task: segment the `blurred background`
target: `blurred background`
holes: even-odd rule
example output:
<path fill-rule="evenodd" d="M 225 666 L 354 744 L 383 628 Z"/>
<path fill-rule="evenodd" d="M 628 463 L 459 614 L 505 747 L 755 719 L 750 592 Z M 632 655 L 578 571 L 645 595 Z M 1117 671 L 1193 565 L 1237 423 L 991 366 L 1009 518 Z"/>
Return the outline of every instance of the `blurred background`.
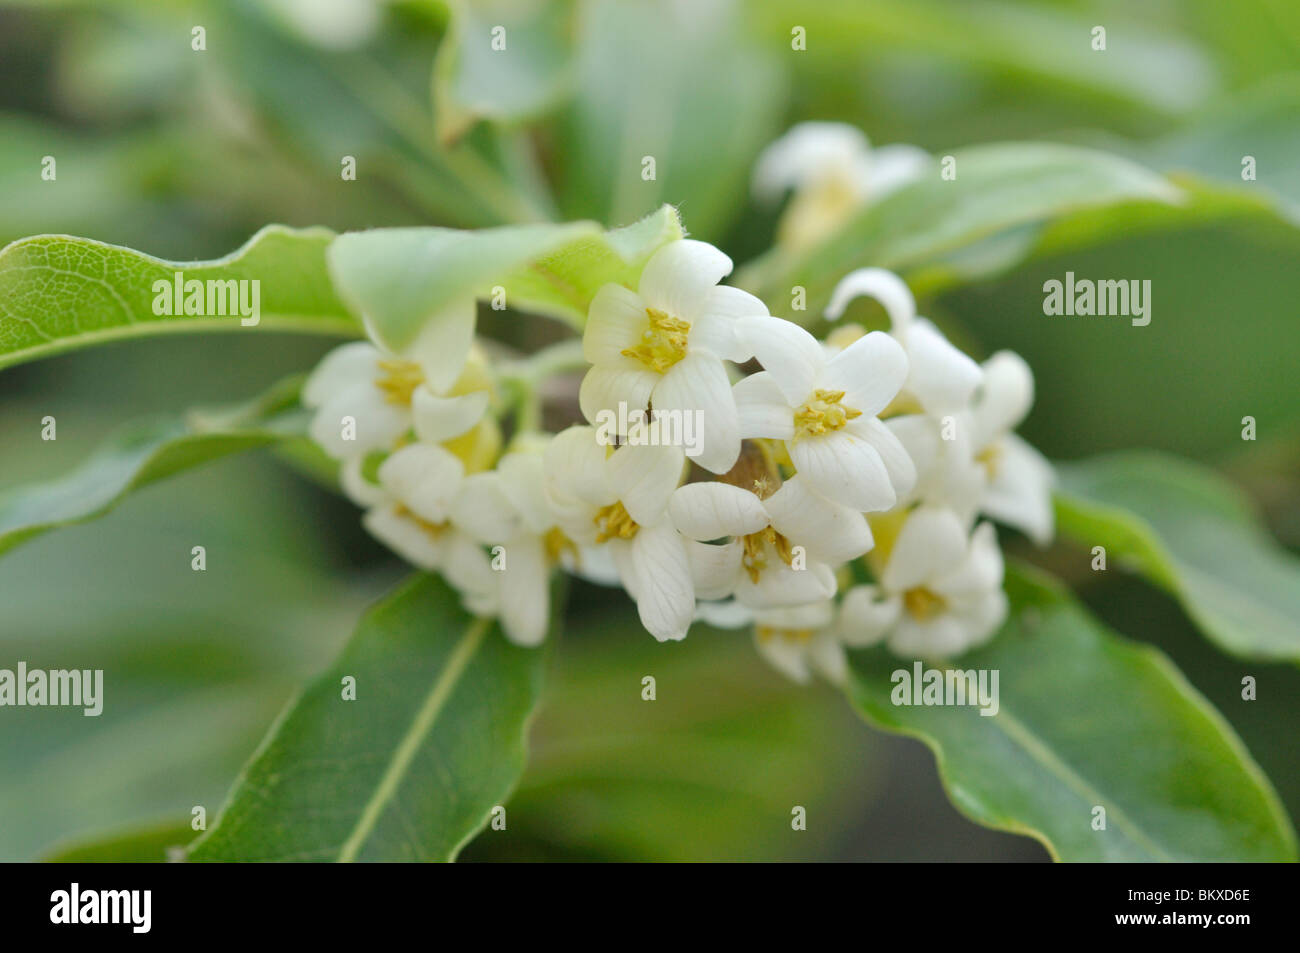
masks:
<path fill-rule="evenodd" d="M 922 308 L 976 356 L 1012 347 L 1036 369 L 1037 405 L 1021 433 L 1056 460 L 1139 446 L 1170 450 L 1218 467 L 1251 494 L 1283 545 L 1300 550 L 1300 230 L 1300 6 L 1289 0 L 1041 0 L 854 0 L 790 3 L 467 3 L 456 19 L 434 0 L 154 0 L 0 2 L 0 242 L 49 231 L 82 235 L 181 260 L 225 255 L 267 222 L 336 228 L 429 224 L 469 227 L 578 216 L 624 225 L 666 201 L 678 204 L 688 229 L 743 262 L 769 247 L 778 210 L 752 204 L 747 185 L 757 151 L 796 121 L 827 118 L 856 124 L 877 144 L 911 142 L 937 154 L 978 142 L 1025 139 L 1096 145 L 1165 171 L 1263 195 L 1256 209 L 1192 207 L 1155 230 L 1137 219 L 1092 245 L 1032 257 L 962 286 L 937 289 Z M 0 560 L 0 666 L 105 668 L 108 700 L 97 720 L 70 709 L 8 709 L 0 719 L 0 860 L 29 859 L 91 834 L 149 824 L 185 826 L 193 804 L 215 813 L 238 770 L 292 692 L 331 658 L 366 604 L 404 573 L 397 561 L 364 535 L 352 506 L 263 453 L 219 462 L 136 495 L 106 519 L 43 536 Z M 465 859 L 631 859 L 1046 860 L 1036 842 L 972 826 L 949 805 L 922 745 L 869 731 L 830 688 L 796 688 L 757 659 L 745 634 L 699 631 L 669 653 L 644 635 L 614 593 L 577 587 L 508 832 L 470 844 Z M 245 398 L 313 362 L 336 342 L 281 334 L 130 341 L 0 372 L 0 489 L 65 472 L 112 428 L 142 413 Z M 1296 818 L 1300 813 L 1300 675 L 1293 668 L 1235 661 L 1206 643 L 1172 599 L 1121 573 L 1080 575 L 1084 561 L 1062 544 L 1041 555 L 1012 540 L 1011 547 L 1067 576 L 1092 608 L 1126 636 L 1162 646 L 1238 730 Z M 1152 325 L 1044 319 L 1041 284 L 1065 273 L 1153 281 Z M 527 75 L 495 75 L 464 48 L 461 71 L 433 94 L 434 57 L 447 32 L 484 30 L 501 21 L 529 51 Z M 647 152 L 658 156 L 659 180 L 630 188 L 618 169 Z M 661 687 L 655 706 L 639 702 L 640 677 L 653 670 Z M 1238 700 L 1243 673 L 1265 685 L 1254 704 Z M 190 547 L 207 546 L 208 572 L 189 571 Z M 808 807 L 808 831 L 789 830 L 792 804 Z M 1259 182 L 1242 183 L 1240 159 L 1256 156 Z M 58 441 L 39 440 L 42 416 L 57 417 Z M 1259 441 L 1240 440 L 1242 416 L 1258 419 Z M 39 178 L 42 156 L 57 157 L 57 182 Z M 356 157 L 357 181 L 340 179 L 343 155 Z M 1104 55 L 1089 46 L 1094 25 L 1108 31 Z M 793 26 L 807 29 L 807 50 L 791 50 Z M 515 346 L 536 343 L 499 323 Z M 204 27 L 205 50 L 192 49 L 194 26 Z"/>

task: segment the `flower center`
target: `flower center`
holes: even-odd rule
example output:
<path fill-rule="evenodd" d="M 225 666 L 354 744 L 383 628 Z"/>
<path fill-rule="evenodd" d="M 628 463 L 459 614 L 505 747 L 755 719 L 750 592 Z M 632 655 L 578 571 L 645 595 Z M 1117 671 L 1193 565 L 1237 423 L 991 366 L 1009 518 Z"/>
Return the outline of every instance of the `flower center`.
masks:
<path fill-rule="evenodd" d="M 943 597 L 924 587 L 916 587 L 906 591 L 902 596 L 904 607 L 917 621 L 926 621 L 945 611 L 947 603 Z"/>
<path fill-rule="evenodd" d="M 410 361 L 384 359 L 377 362 L 383 375 L 375 380 L 375 384 L 384 393 L 386 402 L 402 406 L 410 405 L 414 390 L 424 382 L 424 374 L 419 364 Z"/>
<path fill-rule="evenodd" d="M 648 325 L 642 335 L 642 343 L 620 351 L 622 355 L 638 360 L 646 367 L 659 373 L 663 373 L 684 358 L 686 354 L 690 323 L 654 308 L 647 308 Z"/>
<path fill-rule="evenodd" d="M 753 583 L 757 583 L 762 570 L 768 566 L 767 546 L 770 546 L 787 565 L 792 565 L 793 559 L 792 545 L 787 538 L 770 526 L 743 537 L 743 547 L 742 564 Z"/>
<path fill-rule="evenodd" d="M 434 523 L 419 516 L 402 503 L 396 503 L 395 508 L 395 515 L 407 519 L 414 523 L 428 535 L 435 540 L 441 537 L 448 527 L 447 523 Z"/>
<path fill-rule="evenodd" d="M 604 542 L 613 538 L 626 539 L 631 539 L 639 529 L 639 525 L 631 518 L 621 501 L 600 508 L 593 520 L 598 529 L 597 542 Z"/>
<path fill-rule="evenodd" d="M 980 451 L 975 457 L 975 461 L 985 469 L 987 475 L 990 480 L 996 479 L 1001 464 L 1002 450 L 998 444 L 994 443 Z"/>
<path fill-rule="evenodd" d="M 861 411 L 848 407 L 841 403 L 845 395 L 845 391 L 833 391 L 819 388 L 814 393 L 812 398 L 794 412 L 795 441 L 802 437 L 821 435 L 841 429 L 851 420 L 861 416 Z"/>

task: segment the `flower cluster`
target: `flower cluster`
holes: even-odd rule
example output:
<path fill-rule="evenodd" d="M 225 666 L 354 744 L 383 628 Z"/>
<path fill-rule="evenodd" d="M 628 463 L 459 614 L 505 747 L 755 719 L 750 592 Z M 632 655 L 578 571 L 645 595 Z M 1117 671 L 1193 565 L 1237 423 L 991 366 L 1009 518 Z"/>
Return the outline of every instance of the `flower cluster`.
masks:
<path fill-rule="evenodd" d="M 720 283 L 733 267 L 729 257 L 707 243 L 681 238 L 665 245 L 649 259 L 635 288 L 608 283 L 593 297 L 581 342 L 580 422 L 554 434 L 541 431 L 539 413 L 510 413 L 503 389 L 535 401 L 542 382 L 526 361 L 495 369 L 476 345 L 450 387 L 417 360 L 384 353 L 371 343 L 349 343 L 327 356 L 306 383 L 302 401 L 317 410 L 311 434 L 341 465 L 343 489 L 364 508 L 366 529 L 413 564 L 443 574 L 474 613 L 496 616 L 512 641 L 535 646 L 548 629 L 550 577 L 556 568 L 627 591 L 646 630 L 660 641 L 683 639 L 695 620 L 726 627 L 753 626 L 758 650 L 776 667 L 801 682 L 815 671 L 834 681 L 845 673 L 845 648 L 884 643 L 899 656 L 954 656 L 990 638 L 1006 617 L 1002 554 L 990 518 L 1016 528 L 1041 544 L 1052 536 L 1051 469 L 1043 457 L 1013 433 L 1033 403 L 1033 376 L 1022 359 L 1004 350 L 977 364 L 920 315 L 907 285 L 891 272 L 868 268 L 846 275 L 833 292 L 825 317 L 836 323 L 854 297 L 871 296 L 885 308 L 889 331 L 839 323 L 820 341 L 801 325 L 770 314 L 759 298 Z M 514 430 L 503 447 L 502 423 Z"/>

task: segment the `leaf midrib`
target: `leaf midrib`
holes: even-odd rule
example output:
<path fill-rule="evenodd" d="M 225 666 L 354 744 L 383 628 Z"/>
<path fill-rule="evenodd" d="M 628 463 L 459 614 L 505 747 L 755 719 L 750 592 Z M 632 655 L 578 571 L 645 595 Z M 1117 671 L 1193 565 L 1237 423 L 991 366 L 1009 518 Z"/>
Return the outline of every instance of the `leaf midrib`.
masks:
<path fill-rule="evenodd" d="M 480 618 L 471 625 L 449 656 L 446 664 L 433 683 L 409 729 L 398 744 L 375 790 L 365 804 L 354 828 L 339 849 L 337 861 L 343 863 L 353 862 L 396 793 L 421 745 L 428 736 L 470 661 L 481 645 L 491 625 L 491 619 Z"/>

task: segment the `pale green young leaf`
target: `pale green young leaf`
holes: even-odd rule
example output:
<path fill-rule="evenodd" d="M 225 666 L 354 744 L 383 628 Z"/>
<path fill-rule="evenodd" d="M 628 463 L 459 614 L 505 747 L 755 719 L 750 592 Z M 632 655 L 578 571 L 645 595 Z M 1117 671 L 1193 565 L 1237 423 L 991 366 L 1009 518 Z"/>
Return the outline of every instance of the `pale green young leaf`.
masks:
<path fill-rule="evenodd" d="M 267 225 L 232 255 L 206 262 L 170 262 L 130 249 L 81 238 L 48 234 L 19 240 L 0 250 L 0 367 L 110 341 L 168 333 L 222 330 L 259 333 L 268 329 L 355 336 L 360 330 L 329 286 L 324 254 L 334 235 L 323 227 L 299 230 Z M 155 281 L 173 284 L 179 271 L 185 280 L 258 280 L 258 324 L 245 325 L 238 309 L 227 304 L 224 315 L 155 314 Z"/>
<path fill-rule="evenodd" d="M 1006 578 L 1013 616 L 988 646 L 962 656 L 951 668 L 998 673 L 998 711 L 987 717 L 974 705 L 906 705 L 895 703 L 905 687 L 898 672 L 914 673 L 914 664 L 877 649 L 853 652 L 848 694 L 863 717 L 881 728 L 920 739 L 935 753 L 941 778 L 954 805 L 978 824 L 1036 838 L 1060 861 L 1275 861 L 1296 859 L 1295 835 L 1272 787 L 1226 721 L 1160 651 L 1124 640 L 1096 621 L 1058 584 L 1039 573 L 1013 569 Z M 1105 808 L 1105 829 L 1095 829 L 1096 808 Z"/>

